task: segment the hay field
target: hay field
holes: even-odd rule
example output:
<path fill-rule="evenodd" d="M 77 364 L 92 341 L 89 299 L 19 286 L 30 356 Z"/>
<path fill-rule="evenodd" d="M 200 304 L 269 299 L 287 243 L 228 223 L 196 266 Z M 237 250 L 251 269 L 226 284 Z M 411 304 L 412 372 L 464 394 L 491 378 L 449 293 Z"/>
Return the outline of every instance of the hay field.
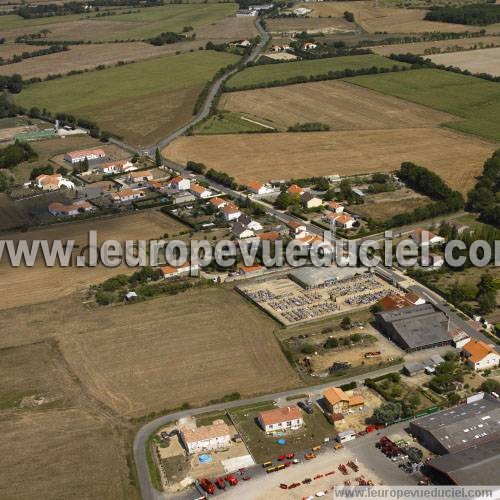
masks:
<path fill-rule="evenodd" d="M 219 105 L 221 109 L 239 113 L 248 113 L 267 120 L 279 126 L 287 127 L 296 123 L 319 122 L 330 125 L 332 130 L 353 130 L 434 127 L 442 123 L 455 120 L 457 117 L 375 92 L 338 80 L 259 89 L 227 93 L 223 94 Z"/>
<path fill-rule="evenodd" d="M 0 45 L 0 58 L 6 60 L 17 54 L 21 54 L 24 52 L 32 52 L 37 50 L 37 47 L 31 45 L 19 43 L 4 43 Z"/>
<path fill-rule="evenodd" d="M 177 52 L 186 52 L 193 48 L 197 49 L 204 44 L 199 41 L 187 41 L 172 45 L 156 46 L 142 42 L 120 43 L 90 44 L 70 46 L 67 51 L 26 59 L 18 63 L 0 66 L 0 75 L 20 74 L 25 79 L 36 77 L 44 78 L 49 74 L 66 74 L 71 71 L 76 70 L 93 69 L 100 65 L 113 65 L 120 61 L 130 62 L 143 60 Z"/>
<path fill-rule="evenodd" d="M 135 492 L 128 483 L 128 472 L 125 455 L 127 446 L 119 418 L 111 414 L 100 403 L 89 398 L 62 356 L 55 342 L 50 341 L 0 349 L 0 421 L 2 425 L 3 441 L 2 453 L 0 457 L 0 498 L 30 499 L 39 497 L 42 490 L 44 498 L 135 498 Z M 34 404 L 36 397 L 42 404 Z"/>
<path fill-rule="evenodd" d="M 384 45 L 374 46 L 370 47 L 374 52 L 380 55 L 389 56 L 392 54 L 411 53 L 422 55 L 440 51 L 443 52 L 460 52 L 471 48 L 480 49 L 485 46 L 489 45 L 500 46 L 500 36 L 483 36 L 485 37 L 466 38 L 450 40 L 440 40 L 421 42 Z M 469 57 L 473 57 L 474 51 Z"/>
<path fill-rule="evenodd" d="M 200 136 L 182 137 L 170 144 L 163 152 L 166 157 L 180 163 L 190 160 L 202 162 L 208 166 L 229 173 L 242 184 L 252 180 L 266 181 L 270 179 L 284 179 L 337 174 L 346 175 L 396 170 L 403 161 L 411 161 L 428 168 L 442 176 L 448 184 L 464 193 L 475 184 L 475 176 L 481 172 L 485 160 L 497 148 L 494 144 L 444 129 L 434 128 L 408 129 L 298 133 Z"/>
<path fill-rule="evenodd" d="M 0 310 L 23 305 L 53 300 L 77 292 L 85 292 L 91 284 L 98 283 L 121 272 L 131 273 L 135 270 L 124 266 L 117 268 L 107 268 L 103 266 L 91 267 L 60 267 L 46 268 L 40 260 L 31 268 L 24 266 L 13 268 L 3 257 L 0 266 L 0 280 L 3 286 L 3 291 L 0 301 Z M 56 239 L 73 240 L 82 247 L 87 244 L 88 231 L 97 230 L 98 240 L 115 239 L 122 242 L 127 239 L 159 239 L 166 233 L 172 235 L 187 229 L 184 225 L 158 211 L 145 211 L 123 216 L 69 223 L 63 223 L 27 232 L 2 235 L 2 239 L 17 241 L 24 239 L 31 241 L 35 239 L 45 239 L 50 242 Z M 80 249 L 74 248 L 73 255 L 79 255 Z"/>
<path fill-rule="evenodd" d="M 500 141 L 500 87 L 497 83 L 487 81 L 477 78 L 435 69 L 424 69 L 412 71 L 372 76 L 364 76 L 347 79 L 347 81 L 386 94 L 398 97 L 461 117 L 463 120 L 451 122 L 447 126 L 464 132 L 474 134 L 495 141 Z"/>
<path fill-rule="evenodd" d="M 332 17 L 342 17 L 345 11 L 349 11 L 354 14 L 356 23 L 369 33 L 385 32 L 390 33 L 415 33 L 436 31 L 445 32 L 479 31 L 479 28 L 455 24 L 426 21 L 424 19 L 426 11 L 419 9 L 408 9 L 375 7 L 371 1 L 338 1 L 334 2 L 307 3 L 297 5 L 297 7 L 304 7 L 312 9 L 310 16 Z"/>
<path fill-rule="evenodd" d="M 305 18 L 301 17 L 291 18 L 282 18 L 270 19 L 266 21 L 267 26 L 269 33 L 303 32 L 301 31 L 311 32 L 334 33 L 342 33 L 357 32 L 357 25 L 348 22 L 341 17 L 325 18 L 311 17 Z"/>
<path fill-rule="evenodd" d="M 331 58 L 296 61 L 266 65 L 260 65 L 247 68 L 230 78 L 227 83 L 227 87 L 234 89 L 242 88 L 248 85 L 260 85 L 272 82 L 276 80 L 285 80 L 299 76 L 310 76 L 324 74 L 330 71 L 341 71 L 346 69 L 350 69 L 354 70 L 368 68 L 375 66 L 381 68 L 392 68 L 395 64 L 402 67 L 409 66 L 405 63 L 396 62 L 384 57 L 372 54 L 365 55 L 345 56 Z"/>
<path fill-rule="evenodd" d="M 230 54 L 211 51 L 197 52 L 158 58 L 103 70 L 86 73 L 30 85 L 16 96 L 16 102 L 27 107 L 35 105 L 41 108 L 45 107 L 53 112 L 66 112 L 95 121 L 104 129 L 114 133 L 137 145 L 149 145 L 178 126 L 180 120 L 191 114 L 195 100 L 204 84 L 222 67 L 237 61 L 238 57 Z"/>
<path fill-rule="evenodd" d="M 42 29 L 49 29 L 48 40 L 84 40 L 89 41 L 140 40 L 150 38 L 162 32 L 170 31 L 181 32 L 184 26 L 198 27 L 211 24 L 223 19 L 235 12 L 237 5 L 230 3 L 210 4 L 173 4 L 141 9 L 137 12 L 126 13 L 128 9 L 111 16 L 95 17 L 95 14 L 58 16 L 30 19 L 24 19 L 16 15 L 0 16 L 0 29 L 2 33 L 8 40 L 12 40 L 21 35 L 36 32 Z"/>
<path fill-rule="evenodd" d="M 163 297 L 135 304 L 89 309 L 73 298 L 9 310 L 0 317 L 1 343 L 32 342 L 45 336 L 54 336 L 59 340 L 61 352 L 82 383 L 93 397 L 101 401 L 120 415 L 137 416 L 164 409 L 173 408 L 187 401 L 196 404 L 205 404 L 210 400 L 237 391 L 244 395 L 282 390 L 299 385 L 298 377 L 283 355 L 273 334 L 276 324 L 262 312 L 250 305 L 235 291 L 218 287 L 214 288 L 193 290 L 175 296 Z M 34 329 L 32 324 L 41 324 L 43 328 Z"/>
<path fill-rule="evenodd" d="M 486 73 L 495 76 L 500 76 L 500 47 L 493 48 L 457 53 L 440 54 L 431 56 L 429 57 L 434 63 L 455 66 L 473 73 Z"/>

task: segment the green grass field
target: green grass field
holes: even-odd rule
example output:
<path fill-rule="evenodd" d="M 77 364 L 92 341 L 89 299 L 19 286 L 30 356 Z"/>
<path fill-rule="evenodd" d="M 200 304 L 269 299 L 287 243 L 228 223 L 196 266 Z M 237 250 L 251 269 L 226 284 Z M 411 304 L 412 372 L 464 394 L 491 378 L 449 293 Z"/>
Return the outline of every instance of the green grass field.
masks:
<path fill-rule="evenodd" d="M 379 55 L 369 54 L 368 55 L 348 56 L 322 59 L 298 61 L 291 62 L 262 65 L 247 68 L 229 79 L 227 86 L 231 88 L 239 88 L 248 85 L 263 84 L 271 82 L 275 80 L 284 80 L 298 76 L 310 76 L 323 74 L 332 71 L 339 71 L 347 69 L 359 69 L 368 68 L 375 66 L 382 68 L 390 68 L 396 64 L 402 66 L 408 66 L 404 63 L 399 63 Z"/>
<path fill-rule="evenodd" d="M 210 117 L 195 129 L 195 134 L 226 134 L 256 132 L 264 132 L 269 129 L 253 122 L 258 122 L 271 127 L 276 128 L 276 126 L 269 122 L 260 118 L 244 117 L 248 119 L 244 119 L 242 113 L 220 112 L 215 115 Z"/>
<path fill-rule="evenodd" d="M 158 7 L 142 8 L 138 12 L 126 13 L 136 8 L 116 9 L 110 9 L 115 15 L 96 17 L 96 13 L 25 19 L 16 15 L 0 16 L 0 30 L 15 29 L 17 35 L 39 31 L 45 28 L 52 32 L 47 34 L 47 39 L 53 39 L 107 41 L 130 39 L 146 39 L 167 31 L 181 32 L 186 25 L 196 28 L 222 20 L 236 11 L 237 5 L 233 3 L 204 3 L 202 4 L 171 4 Z"/>
<path fill-rule="evenodd" d="M 187 121 L 191 114 L 194 101 L 202 87 L 214 74 L 220 68 L 237 61 L 238 57 L 230 54 L 211 51 L 200 51 L 174 56 L 167 56 L 131 64 L 43 82 L 27 86 L 16 98 L 16 103 L 28 108 L 34 106 L 47 109 L 53 112 L 65 112 L 97 122 L 102 128 L 141 145 L 146 145 Z"/>
<path fill-rule="evenodd" d="M 347 79 L 346 81 L 374 90 L 433 108 L 442 111 L 451 113 L 463 118 L 465 120 L 450 123 L 445 125 L 460 131 L 477 135 L 491 140 L 500 141 L 500 84 L 477 78 L 435 69 L 423 69 L 414 71 L 363 76 Z"/>

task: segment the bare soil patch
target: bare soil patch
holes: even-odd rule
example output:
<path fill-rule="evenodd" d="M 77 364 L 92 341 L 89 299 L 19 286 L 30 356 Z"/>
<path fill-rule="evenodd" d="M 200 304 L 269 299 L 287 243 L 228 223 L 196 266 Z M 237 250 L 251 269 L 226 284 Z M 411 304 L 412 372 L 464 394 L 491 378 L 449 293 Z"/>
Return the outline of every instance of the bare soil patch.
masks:
<path fill-rule="evenodd" d="M 500 47 L 492 48 L 456 53 L 439 54 L 430 56 L 430 59 L 437 64 L 441 64 L 455 66 L 473 73 L 486 73 L 495 76 L 500 76 Z"/>
<path fill-rule="evenodd" d="M 491 45 L 497 46 L 500 45 L 500 36 L 486 36 L 484 37 L 467 38 L 450 40 L 441 40 L 401 44 L 383 45 L 370 47 L 374 52 L 380 55 L 388 56 L 392 54 L 410 53 L 419 54 L 427 54 L 432 51 L 451 52 L 460 52 L 468 49 L 475 48 L 479 49 L 484 46 Z M 476 52 L 471 53 L 472 58 Z"/>
<path fill-rule="evenodd" d="M 453 115 L 436 111 L 429 108 L 361 88 L 342 81 L 326 81 L 312 83 L 260 89 L 246 91 L 225 93 L 220 102 L 220 107 L 229 111 L 253 114 L 285 127 L 298 123 L 311 122 L 320 122 L 330 125 L 332 130 L 388 129 L 403 128 L 431 127 L 458 119 Z"/>
<path fill-rule="evenodd" d="M 355 18 L 355 22 L 360 25 L 363 29 L 371 33 L 381 32 L 394 33 L 410 33 L 435 31 L 444 32 L 473 31 L 479 31 L 479 28 L 455 24 L 426 21 L 424 19 L 426 11 L 418 9 L 408 9 L 375 7 L 372 1 L 358 1 L 354 2 L 344 1 L 334 2 L 308 3 L 299 5 L 313 9 L 309 16 L 328 17 L 326 16 L 341 17 L 345 11 L 349 11 L 353 13 Z"/>
<path fill-rule="evenodd" d="M 165 156 L 183 164 L 189 160 L 203 162 L 209 167 L 227 172 L 243 184 L 251 180 L 266 181 L 270 179 L 283 179 L 307 177 L 314 175 L 348 175 L 396 170 L 403 161 L 411 161 L 428 168 L 441 175 L 450 186 L 465 193 L 475 184 L 475 178 L 482 170 L 484 162 L 496 148 L 495 144 L 444 129 L 430 128 L 410 129 L 300 133 L 233 135 L 219 135 L 182 137 L 170 144 L 164 151 Z"/>
<path fill-rule="evenodd" d="M 205 40 L 210 40 L 214 41 L 223 39 L 232 40 L 246 38 L 252 38 L 258 34 L 257 30 L 254 23 L 254 18 L 242 18 L 230 17 L 214 23 L 202 26 L 195 29 L 196 37 L 196 41 Z"/>
<path fill-rule="evenodd" d="M 341 17 L 323 18 L 315 17 L 305 18 L 301 17 L 293 18 L 280 18 L 267 20 L 267 24 L 268 30 L 272 33 L 294 32 L 299 31 L 332 33 L 341 32 L 353 32 L 357 31 L 356 25 L 348 22 Z"/>

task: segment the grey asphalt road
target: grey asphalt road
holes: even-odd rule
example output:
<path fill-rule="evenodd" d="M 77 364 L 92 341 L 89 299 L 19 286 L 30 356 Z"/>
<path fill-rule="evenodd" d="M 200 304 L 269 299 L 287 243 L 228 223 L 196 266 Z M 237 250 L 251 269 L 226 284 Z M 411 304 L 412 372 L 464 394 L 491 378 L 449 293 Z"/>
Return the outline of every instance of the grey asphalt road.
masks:
<path fill-rule="evenodd" d="M 138 432 L 135 437 L 133 445 L 134 458 L 142 497 L 143 500 L 163 500 L 166 498 L 174 498 L 172 495 L 168 497 L 164 494 L 156 490 L 152 485 L 149 477 L 149 473 L 146 456 L 146 445 L 149 435 L 160 427 L 167 424 L 191 415 L 197 415 L 203 413 L 223 410 L 246 405 L 250 405 L 264 401 L 275 400 L 291 396 L 303 394 L 305 390 L 309 393 L 319 392 L 331 386 L 332 381 L 314 386 L 303 387 L 283 392 L 263 395 L 251 398 L 231 402 L 212 405 L 201 408 L 192 409 L 169 414 L 158 418 L 144 425 Z M 377 377 L 391 372 L 400 370 L 403 365 L 399 364 L 361 375 L 339 379 L 334 382 L 337 384 L 344 384 L 352 382 L 362 382 L 369 377 Z M 181 495 L 175 498 L 195 498 L 197 494 L 193 493 L 191 496 Z"/>

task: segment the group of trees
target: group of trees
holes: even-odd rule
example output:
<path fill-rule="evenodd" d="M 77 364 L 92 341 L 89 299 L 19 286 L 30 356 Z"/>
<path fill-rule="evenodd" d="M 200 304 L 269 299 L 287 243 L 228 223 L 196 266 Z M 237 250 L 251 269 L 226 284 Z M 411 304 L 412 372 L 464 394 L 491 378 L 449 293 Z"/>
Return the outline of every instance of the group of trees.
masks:
<path fill-rule="evenodd" d="M 0 57 L 0 65 L 4 65 L 9 64 L 20 62 L 24 59 L 32 58 L 50 54 L 69 50 L 68 45 L 55 44 L 48 47 L 48 48 L 31 51 L 25 51 L 20 54 L 15 54 L 9 59 L 4 59 Z"/>
<path fill-rule="evenodd" d="M 370 180 L 370 184 L 367 190 L 368 192 L 373 194 L 378 193 L 394 191 L 395 187 L 394 183 L 388 174 L 380 173 L 375 173 Z"/>
<path fill-rule="evenodd" d="M 16 141 L 15 143 L 8 146 L 0 150 L 0 169 L 12 168 L 21 163 L 28 160 L 37 158 L 39 156 L 37 154 L 29 144 L 24 142 Z"/>
<path fill-rule="evenodd" d="M 27 5 L 23 5 L 18 8 L 16 12 L 17 14 L 25 19 L 67 15 L 72 14 L 81 14 L 86 12 L 86 4 L 77 2 L 70 2 L 62 4 L 47 4 Z"/>
<path fill-rule="evenodd" d="M 206 170 L 206 166 L 202 163 L 196 162 L 189 160 L 188 160 L 186 164 L 186 168 L 191 171 L 198 174 L 204 174 Z"/>
<path fill-rule="evenodd" d="M 288 128 L 288 132 L 306 132 L 325 131 L 330 131 L 330 126 L 326 124 L 318 122 L 308 122 L 306 123 L 297 123 L 289 127 Z"/>
<path fill-rule="evenodd" d="M 214 169 L 210 169 L 205 173 L 206 177 L 222 185 L 231 189 L 237 189 L 238 185 L 234 178 L 228 174 L 224 172 L 220 172 Z"/>
<path fill-rule="evenodd" d="M 21 92 L 23 85 L 23 80 L 20 74 L 15 74 L 10 76 L 0 76 L 0 90 L 7 90 L 14 94 Z"/>
<path fill-rule="evenodd" d="M 184 35 L 173 32 L 163 32 L 155 37 L 150 39 L 149 43 L 156 46 L 159 46 L 167 44 L 173 44 L 185 40 L 186 38 Z"/>
<path fill-rule="evenodd" d="M 425 15 L 425 20 L 477 26 L 484 26 L 500 22 L 500 6 L 495 5 L 495 0 L 491 0 L 491 3 L 473 4 L 453 7 L 453 6 L 434 7 Z"/>
<path fill-rule="evenodd" d="M 479 212 L 481 220 L 500 229 L 500 150 L 498 150 L 485 162 L 483 171 L 477 182 L 475 188 L 468 193 L 467 209 L 474 211 Z"/>
<path fill-rule="evenodd" d="M 412 212 L 397 214 L 383 224 L 386 227 L 396 227 L 405 225 L 461 210 L 465 203 L 462 194 L 453 190 L 436 174 L 425 168 L 414 164 L 410 162 L 403 162 L 397 176 L 407 185 L 416 191 L 431 198 L 434 201 L 416 209 Z"/>

